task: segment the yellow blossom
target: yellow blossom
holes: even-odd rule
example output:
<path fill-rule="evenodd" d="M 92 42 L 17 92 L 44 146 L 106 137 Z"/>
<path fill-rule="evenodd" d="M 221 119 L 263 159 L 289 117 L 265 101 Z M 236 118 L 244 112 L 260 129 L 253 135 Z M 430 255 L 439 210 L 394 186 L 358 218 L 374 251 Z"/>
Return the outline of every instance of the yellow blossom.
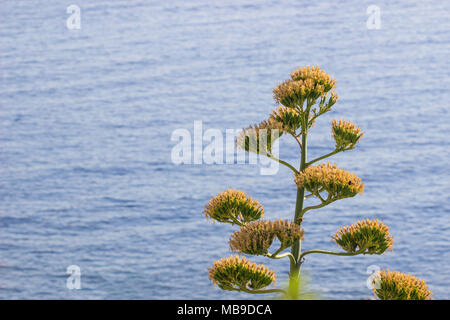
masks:
<path fill-rule="evenodd" d="M 378 272 L 373 282 L 373 291 L 379 299 L 384 300 L 432 300 L 432 293 L 428 288 L 424 280 L 421 280 L 412 275 L 407 274 L 397 271 L 381 270 L 383 271 Z"/>
<path fill-rule="evenodd" d="M 351 225 L 345 226 L 340 228 L 333 237 L 332 237 L 337 244 L 339 246 L 349 253 L 354 253 L 362 250 L 362 253 L 366 254 L 381 254 L 388 250 L 392 250 L 393 244 L 393 238 L 389 234 L 389 228 L 380 221 L 376 219 L 372 220 L 366 219 Z"/>
<path fill-rule="evenodd" d="M 348 197 L 352 197 L 359 193 L 362 194 L 364 189 L 364 185 L 359 177 L 345 170 L 339 168 L 334 164 L 327 163 L 309 167 L 295 175 L 295 182 L 299 188 L 305 187 L 304 188 L 314 194 L 318 194 L 319 192 L 326 191 L 331 200 L 335 200 Z"/>
<path fill-rule="evenodd" d="M 214 286 L 217 285 L 222 289 L 226 290 L 241 289 L 247 289 L 258 290 L 275 283 L 276 278 L 274 272 L 268 269 L 268 267 L 251 262 L 244 257 L 237 256 L 231 256 L 214 262 L 213 266 L 209 270 L 209 279 L 213 282 Z"/>
<path fill-rule="evenodd" d="M 360 139 L 363 136 L 364 132 L 361 132 L 360 126 L 356 128 L 356 126 L 354 123 L 343 120 L 337 121 L 335 118 L 332 122 L 332 133 L 336 143 L 336 149 L 341 150 L 348 150 L 354 148 L 355 145 Z"/>
<path fill-rule="evenodd" d="M 308 66 L 306 67 L 302 67 L 291 73 L 291 79 L 285 81 L 277 85 L 273 91 L 274 98 L 276 102 L 281 104 L 286 107 L 298 109 L 300 112 L 306 111 L 309 113 L 313 104 L 320 98 L 319 110 L 315 109 L 314 114 L 317 116 L 322 114 L 330 110 L 332 105 L 336 103 L 338 96 L 332 91 L 336 86 L 336 81 L 328 74 L 317 66 Z M 306 100 L 307 109 L 303 109 L 303 105 Z"/>
<path fill-rule="evenodd" d="M 264 216 L 264 209 L 262 205 L 248 196 L 243 191 L 228 189 L 227 190 L 210 199 L 209 203 L 205 206 L 204 213 L 207 218 L 220 222 L 242 225 L 248 222 L 256 220 Z"/>
<path fill-rule="evenodd" d="M 237 147 L 246 151 L 264 155 L 270 154 L 272 151 L 272 146 L 275 141 L 282 135 L 283 131 L 283 124 L 271 118 L 271 119 L 263 121 L 259 125 L 254 125 L 242 130 L 237 137 L 236 142 Z"/>
<path fill-rule="evenodd" d="M 300 226 L 292 222 L 280 219 L 273 221 L 257 221 L 249 223 L 233 233 L 230 239 L 230 249 L 241 253 L 257 255 L 262 255 L 267 254 L 270 247 L 275 237 L 277 237 L 281 244 L 281 248 L 284 249 L 290 247 L 295 241 L 303 238 L 304 233 Z"/>
<path fill-rule="evenodd" d="M 336 80 L 332 79 L 330 75 L 317 66 L 308 66 L 304 67 L 301 67 L 291 73 L 291 78 L 296 81 L 303 80 L 312 80 L 315 85 L 319 85 L 323 86 L 323 91 L 327 92 L 334 88 L 336 84 Z"/>
<path fill-rule="evenodd" d="M 273 110 L 270 118 L 278 123 L 282 124 L 281 130 L 295 134 L 297 129 L 301 127 L 303 120 L 303 115 L 296 109 L 283 106 L 279 106 L 276 110 Z"/>

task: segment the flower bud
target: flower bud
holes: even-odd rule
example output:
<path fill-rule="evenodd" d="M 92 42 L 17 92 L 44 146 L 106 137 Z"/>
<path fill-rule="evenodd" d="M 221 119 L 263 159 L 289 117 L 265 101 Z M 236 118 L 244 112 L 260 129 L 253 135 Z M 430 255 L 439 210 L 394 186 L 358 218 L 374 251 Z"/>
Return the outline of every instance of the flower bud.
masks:
<path fill-rule="evenodd" d="M 272 284 L 276 281 L 275 273 L 263 265 L 256 265 L 256 263 L 252 263 L 244 257 L 235 256 L 231 256 L 214 262 L 213 266 L 209 270 L 209 279 L 213 282 L 213 286 L 217 285 L 224 290 L 240 289 L 244 288 L 246 289 L 259 290 Z"/>
<path fill-rule="evenodd" d="M 331 108 L 331 106 L 333 106 L 337 101 L 339 97 L 335 92 L 331 91 L 330 93 L 330 97 L 327 105 L 327 108 Z"/>

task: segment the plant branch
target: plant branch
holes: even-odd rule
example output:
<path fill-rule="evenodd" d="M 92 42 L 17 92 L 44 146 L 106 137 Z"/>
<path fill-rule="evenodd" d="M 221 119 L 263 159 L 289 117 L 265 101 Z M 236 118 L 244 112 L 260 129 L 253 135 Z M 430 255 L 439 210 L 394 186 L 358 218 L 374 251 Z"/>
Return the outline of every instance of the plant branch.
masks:
<path fill-rule="evenodd" d="M 310 250 L 303 252 L 300 256 L 300 261 L 305 255 L 309 254 L 314 253 L 328 254 L 330 255 L 347 256 L 352 256 L 364 253 L 364 252 L 367 248 L 367 245 L 359 250 L 353 253 L 345 252 L 337 252 L 322 250 Z"/>
<path fill-rule="evenodd" d="M 322 201 L 326 201 L 320 196 L 320 192 L 324 191 L 324 188 L 323 187 L 319 189 L 314 193 L 311 193 L 305 196 L 305 198 L 308 198 L 314 196 L 318 196 L 321 200 Z"/>
<path fill-rule="evenodd" d="M 279 293 L 287 294 L 287 292 L 285 290 L 276 288 L 274 289 L 260 290 L 253 290 L 239 286 L 239 288 L 229 288 L 226 290 L 235 291 L 242 291 L 247 293 L 256 294 L 274 293 L 278 292 Z"/>
<path fill-rule="evenodd" d="M 322 203 L 325 202 L 327 201 L 325 200 L 324 200 L 320 194 L 320 192 L 317 192 L 315 195 L 320 199 Z"/>
<path fill-rule="evenodd" d="M 310 162 L 307 163 L 306 166 L 307 167 L 316 162 L 331 156 L 335 154 L 336 154 L 342 150 L 335 149 L 335 150 L 325 155 L 310 161 Z"/>
<path fill-rule="evenodd" d="M 280 163 L 286 166 L 291 169 L 294 173 L 298 173 L 298 172 L 293 166 L 286 162 L 282 160 L 277 158 L 271 154 L 267 153 L 267 157 Z"/>
<path fill-rule="evenodd" d="M 273 259 L 280 259 L 286 257 L 286 256 L 290 258 L 291 262 L 295 262 L 295 260 L 294 256 L 290 253 L 288 252 L 281 255 L 277 255 L 278 250 L 277 252 L 276 252 L 272 254 L 269 253 L 264 255 L 267 257 Z"/>
<path fill-rule="evenodd" d="M 299 146 L 301 152 L 302 148 L 302 144 L 300 138 L 299 140 L 299 136 L 295 135 L 295 133 L 289 132 L 297 142 Z"/>
<path fill-rule="evenodd" d="M 300 217 L 304 217 L 303 216 L 306 212 L 310 210 L 315 209 L 321 208 L 335 201 L 333 200 L 328 199 L 324 201 L 322 201 L 322 203 L 317 205 L 311 206 L 304 208 L 301 212 Z"/>

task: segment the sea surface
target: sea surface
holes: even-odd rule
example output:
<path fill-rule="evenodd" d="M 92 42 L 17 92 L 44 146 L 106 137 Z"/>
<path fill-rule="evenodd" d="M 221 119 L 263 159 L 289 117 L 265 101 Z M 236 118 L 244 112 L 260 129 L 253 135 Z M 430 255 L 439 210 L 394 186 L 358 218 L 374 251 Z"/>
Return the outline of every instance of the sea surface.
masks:
<path fill-rule="evenodd" d="M 363 178 L 366 193 L 306 214 L 304 249 L 339 250 L 329 237 L 340 227 L 366 217 L 384 220 L 395 239 L 394 250 L 383 255 L 348 257 L 309 254 L 302 269 L 308 277 L 310 289 L 326 299 L 364 299 L 374 296 L 365 284 L 371 271 L 378 268 L 404 271 L 426 280 L 436 299 L 450 299 L 450 112 L 450 1 L 253 1 L 160 1 L 132 0 L 10 1 L 0 0 L 0 299 L 253 299 L 252 294 L 225 292 L 213 287 L 206 274 L 213 261 L 229 255 L 228 237 L 235 227 L 207 222 L 202 211 L 209 198 L 228 188 L 242 189 L 265 206 L 266 218 L 293 218 L 296 191 L 291 170 L 281 166 L 275 175 L 261 175 L 259 164 L 174 164 L 171 154 L 177 141 L 171 138 L 175 129 L 186 129 L 194 138 L 194 121 L 202 121 L 203 132 L 215 128 L 225 136 L 226 129 L 239 129 L 266 119 L 275 106 L 271 90 L 299 66 L 319 65 L 337 79 L 340 99 L 331 112 L 320 117 L 310 133 L 308 156 L 310 160 L 334 149 L 330 128 L 332 118 L 344 118 L 360 125 L 365 134 L 357 149 L 334 156 L 331 161 Z M 287 279 L 289 261 L 250 257 L 254 262 L 265 263 L 277 272 L 279 285 Z M 298 167 L 298 147 L 287 137 L 281 137 L 280 157 Z M 67 267 L 75 265 L 80 268 L 81 289 L 69 289 Z M 380 29 L 367 29 L 369 4 L 380 8 Z M 80 7 L 80 29 L 68 29 L 69 5 Z"/>

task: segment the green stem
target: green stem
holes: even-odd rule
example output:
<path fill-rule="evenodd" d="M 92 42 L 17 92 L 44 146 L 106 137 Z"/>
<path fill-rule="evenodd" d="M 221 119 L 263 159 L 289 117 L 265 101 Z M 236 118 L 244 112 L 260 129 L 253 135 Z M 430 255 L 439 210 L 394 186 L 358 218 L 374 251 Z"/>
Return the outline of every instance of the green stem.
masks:
<path fill-rule="evenodd" d="M 301 152 L 302 148 L 302 144 L 301 141 L 300 141 L 298 136 L 293 133 L 290 133 L 292 137 L 296 140 L 299 146 Z"/>
<path fill-rule="evenodd" d="M 305 256 L 312 253 L 317 253 L 333 255 L 344 256 L 352 256 L 357 255 L 363 253 L 367 248 L 366 246 L 361 249 L 353 253 L 343 252 L 335 252 L 323 250 L 309 250 L 304 252 L 300 255 L 300 259 L 301 259 Z"/>
<path fill-rule="evenodd" d="M 293 257 L 290 264 L 290 273 L 289 292 L 295 292 L 299 289 L 295 287 L 299 279 L 301 260 L 300 262 L 301 244 L 301 240 L 297 240 L 292 246 L 291 253 Z M 296 205 L 295 211 L 294 222 L 301 226 L 302 220 L 302 212 L 304 203 L 305 195 L 305 190 L 302 186 L 302 188 L 297 188 L 297 192 Z M 307 132 L 306 125 L 304 131 L 302 134 L 302 142 L 300 172 L 306 168 L 307 146 Z M 308 117 L 308 115 L 305 116 Z"/>
<path fill-rule="evenodd" d="M 320 196 L 320 192 L 324 191 L 324 188 L 323 187 L 319 189 L 314 193 L 309 194 L 304 197 L 307 198 L 314 196 L 317 196 L 318 193 Z M 318 197 L 323 201 L 324 201 L 322 197 Z"/>
<path fill-rule="evenodd" d="M 278 288 L 273 289 L 261 290 L 253 290 L 242 287 L 238 287 L 240 288 L 230 288 L 226 290 L 233 291 L 240 291 L 253 294 L 259 294 L 274 293 L 276 292 L 286 294 L 288 293 L 285 290 L 281 289 L 276 289 Z"/>
<path fill-rule="evenodd" d="M 271 254 L 269 253 L 265 255 L 267 257 L 273 259 L 280 259 L 286 257 L 286 256 L 290 258 L 291 262 L 291 263 L 295 263 L 295 261 L 294 257 L 290 252 L 279 255 L 276 253 Z"/>
<path fill-rule="evenodd" d="M 336 149 L 335 150 L 325 155 L 315 159 L 307 163 L 306 166 L 307 167 L 316 162 L 331 156 L 338 153 L 339 152 L 341 151 L 337 149 Z"/>
<path fill-rule="evenodd" d="M 301 215 L 302 216 L 308 211 L 312 209 L 316 209 L 321 208 L 333 202 L 333 201 L 326 200 L 320 204 L 312 206 L 307 207 L 302 210 Z"/>
<path fill-rule="evenodd" d="M 320 194 L 320 192 L 316 192 L 316 196 L 322 201 L 320 202 L 324 202 L 327 200 L 323 199 L 323 198 Z"/>
<path fill-rule="evenodd" d="M 294 173 L 298 173 L 298 172 L 293 166 L 286 162 L 280 159 L 279 159 L 274 156 L 270 154 L 267 154 L 267 156 L 271 159 L 276 161 L 286 166 L 291 169 Z"/>

